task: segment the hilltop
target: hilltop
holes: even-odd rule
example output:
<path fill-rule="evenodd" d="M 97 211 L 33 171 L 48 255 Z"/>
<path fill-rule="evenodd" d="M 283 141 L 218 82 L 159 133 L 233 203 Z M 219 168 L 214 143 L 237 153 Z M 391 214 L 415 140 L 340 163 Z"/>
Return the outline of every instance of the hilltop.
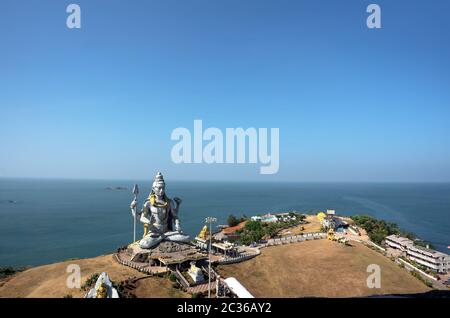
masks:
<path fill-rule="evenodd" d="M 107 272 L 113 282 L 119 283 L 131 278 L 137 280 L 136 285 L 136 289 L 132 292 L 138 297 L 164 298 L 181 297 L 190 297 L 190 295 L 172 287 L 172 283 L 167 279 L 163 277 L 149 276 L 133 269 L 119 264 L 115 261 L 112 254 L 92 258 L 71 260 L 32 268 L 15 274 L 0 281 L 0 297 L 17 298 L 17 297 L 42 298 L 58 298 L 70 296 L 76 298 L 83 297 L 86 291 L 79 289 L 69 289 L 66 285 L 66 281 L 69 274 L 66 271 L 68 265 L 73 264 L 79 265 L 81 269 L 81 284 L 85 283 L 92 275 L 96 273 Z"/>
<path fill-rule="evenodd" d="M 430 290 L 427 286 L 381 254 L 354 241 L 348 246 L 326 240 L 316 240 L 273 247 L 262 248 L 260 255 L 248 261 L 230 265 L 222 265 L 217 268 L 222 277 L 236 277 L 255 297 L 354 297 L 378 294 L 409 294 L 426 292 Z M 74 260 L 36 267 L 15 274 L 0 282 L 0 297 L 52 297 L 57 298 L 70 296 L 75 297 L 83 297 L 85 290 L 67 289 L 66 284 L 67 274 L 66 269 L 69 264 L 77 264 L 81 267 L 82 283 L 94 274 L 106 271 L 113 281 L 118 283 L 132 278 L 137 281 L 133 294 L 137 297 L 190 297 L 190 295 L 174 287 L 169 279 L 165 277 L 148 276 L 131 268 L 118 264 L 110 254 L 93 258 Z M 367 274 L 366 269 L 369 264 L 380 264 L 382 274 L 381 289 L 369 289 L 366 284 Z"/>
<path fill-rule="evenodd" d="M 236 278 L 256 297 L 357 297 L 374 295 L 423 293 L 431 290 L 430 288 L 386 257 L 375 251 L 361 244 L 352 241 L 349 246 L 326 240 L 316 240 L 265 248 L 261 250 L 261 255 L 246 262 L 224 266 L 219 266 L 218 272 L 225 277 L 232 276 Z M 368 275 L 366 267 L 371 264 L 378 264 L 381 269 L 381 289 L 368 289 L 366 282 Z"/>

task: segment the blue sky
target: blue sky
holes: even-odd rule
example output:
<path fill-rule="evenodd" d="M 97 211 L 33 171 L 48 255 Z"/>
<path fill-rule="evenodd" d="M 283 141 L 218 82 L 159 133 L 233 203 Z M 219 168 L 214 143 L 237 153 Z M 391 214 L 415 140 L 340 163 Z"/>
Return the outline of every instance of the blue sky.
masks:
<path fill-rule="evenodd" d="M 423 1 L 299 1 L 250 0 L 120 1 L 37 1 L 7 0 L 0 4 L 0 177 L 95 178 L 119 179 L 151 178 L 158 169 L 171 179 L 282 181 L 450 181 L 450 19 L 450 4 L 447 0 Z M 170 159 L 170 151 L 175 142 L 170 140 L 171 131 L 178 126 L 192 129 L 194 119 L 202 119 L 205 127 L 273 127 L 280 128 L 280 169 L 276 175 L 259 175 L 259 165 L 175 164 Z M 371 3 L 380 4 L 382 11 L 382 30 L 369 30 L 366 26 L 366 6 Z M 81 8 L 82 29 L 71 30 L 66 27 L 66 5 L 77 2 Z"/>

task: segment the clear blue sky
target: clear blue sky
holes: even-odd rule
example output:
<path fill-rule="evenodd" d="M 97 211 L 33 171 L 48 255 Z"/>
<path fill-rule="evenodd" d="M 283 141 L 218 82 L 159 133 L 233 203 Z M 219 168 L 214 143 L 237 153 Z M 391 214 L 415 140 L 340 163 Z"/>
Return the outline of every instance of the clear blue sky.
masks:
<path fill-rule="evenodd" d="M 37 1 L 7 0 L 0 3 L 0 177 L 151 178 L 158 169 L 171 179 L 284 181 L 450 181 L 450 4 L 449 0 L 419 1 L 342 0 L 338 1 L 212 0 L 144 1 Z M 171 142 L 170 133 L 176 127 L 192 128 L 194 119 L 202 119 L 206 127 L 280 127 L 280 169 L 277 175 L 259 175 L 259 165 L 175 165 L 170 158 Z M 366 6 L 375 2 L 382 7 L 382 30 L 369 30 L 366 26 Z M 82 29 L 72 31 L 66 27 L 66 6 L 70 3 L 80 4 L 82 11 Z"/>

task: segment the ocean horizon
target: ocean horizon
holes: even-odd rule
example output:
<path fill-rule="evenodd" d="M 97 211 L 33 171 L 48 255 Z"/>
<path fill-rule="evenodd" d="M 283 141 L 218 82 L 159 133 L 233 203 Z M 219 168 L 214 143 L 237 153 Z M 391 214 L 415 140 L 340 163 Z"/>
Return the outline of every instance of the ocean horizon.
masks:
<path fill-rule="evenodd" d="M 0 266 L 35 266 L 75 258 L 92 257 L 113 252 L 118 248 L 131 242 L 133 225 L 129 204 L 133 198 L 132 189 L 135 183 L 139 183 L 140 191 L 138 198 L 139 209 L 150 191 L 152 180 L 118 180 L 110 179 L 98 180 L 50 178 L 0 178 Z M 335 208 L 337 215 L 365 214 L 399 224 L 401 229 L 415 233 L 418 237 L 431 243 L 438 250 L 448 254 L 450 242 L 450 182 L 424 182 L 418 183 L 392 182 L 255 182 L 167 180 L 167 195 L 172 198 L 178 196 L 183 200 L 180 210 L 181 225 L 184 232 L 194 237 L 200 230 L 207 215 L 219 218 L 217 224 L 225 224 L 228 215 L 233 214 L 237 216 L 292 211 L 304 213 L 315 213 Z M 142 235 L 142 225 L 138 223 L 138 236 Z"/>

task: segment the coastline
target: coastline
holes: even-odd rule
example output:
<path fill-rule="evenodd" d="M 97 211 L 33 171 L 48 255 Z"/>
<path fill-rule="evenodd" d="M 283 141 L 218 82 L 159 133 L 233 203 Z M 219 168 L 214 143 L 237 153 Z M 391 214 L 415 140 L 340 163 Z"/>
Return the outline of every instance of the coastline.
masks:
<path fill-rule="evenodd" d="M 369 238 L 370 232 L 366 233 L 361 227 L 358 235 L 349 233 L 348 240 L 344 244 L 337 239 L 330 240 L 325 233 L 318 234 L 317 230 L 322 227 L 317 215 L 306 215 L 295 225 L 281 228 L 277 233 L 278 239 L 270 239 L 266 244 L 257 245 L 258 253 L 253 257 L 237 262 L 218 262 L 215 266 L 218 273 L 223 277 L 235 277 L 241 282 L 257 297 L 373 297 L 391 295 L 401 295 L 406 296 L 410 294 L 426 296 L 432 286 L 447 290 L 442 284 L 432 283 L 389 256 L 384 249 L 373 243 Z M 161 268 L 157 272 L 145 271 L 141 268 L 122 263 L 117 256 L 122 249 L 118 249 L 116 254 L 109 254 L 88 258 L 73 259 L 29 268 L 0 279 L 0 297 L 49 297 L 53 298 L 68 297 L 82 298 L 86 291 L 84 287 L 73 290 L 65 285 L 68 266 L 76 265 L 81 268 L 82 280 L 86 283 L 94 275 L 105 272 L 117 283 L 126 289 L 125 294 L 134 297 L 168 297 L 183 298 L 195 293 L 189 289 L 180 288 L 170 283 L 170 270 Z M 365 286 L 366 268 L 371 264 L 377 264 L 383 268 L 383 288 L 379 290 L 370 290 Z M 336 216 L 351 226 L 355 224 L 355 220 L 344 216 Z M 325 281 L 318 283 L 323 272 L 328 273 Z M 295 266 L 301 258 L 302 267 Z M 289 281 L 296 283 L 286 289 Z M 301 236 L 305 239 L 297 240 L 292 238 Z M 270 269 L 278 268 L 276 274 Z M 313 281 L 309 277 L 316 277 Z"/>
<path fill-rule="evenodd" d="M 413 233 L 435 246 L 437 250 L 448 254 L 450 241 L 450 186 L 410 184 L 406 186 L 385 184 L 307 184 L 303 183 L 259 184 L 222 183 L 190 183 L 170 183 L 168 190 L 169 196 L 180 196 L 183 200 L 180 216 L 184 232 L 192 236 L 200 232 L 205 214 L 218 217 L 218 224 L 225 224 L 228 215 L 255 215 L 263 213 L 283 211 L 295 211 L 312 214 L 332 208 L 340 215 L 366 214 L 398 224 L 401 228 Z M 0 247 L 3 251 L 0 257 L 0 266 L 22 266 L 46 264 L 75 257 L 93 256 L 112 251 L 118 246 L 124 246 L 132 237 L 132 222 L 128 208 L 132 195 L 130 190 L 133 184 L 108 181 L 75 181 L 65 182 L 36 180 L 32 182 L 16 180 L 12 183 L 0 181 L 0 200 L 12 200 L 17 203 L 0 203 Z M 137 204 L 142 204 L 150 189 L 150 183 L 140 183 L 141 193 Z M 120 186 L 130 189 L 113 191 L 104 188 Z M 138 226 L 139 236 L 143 229 Z"/>

